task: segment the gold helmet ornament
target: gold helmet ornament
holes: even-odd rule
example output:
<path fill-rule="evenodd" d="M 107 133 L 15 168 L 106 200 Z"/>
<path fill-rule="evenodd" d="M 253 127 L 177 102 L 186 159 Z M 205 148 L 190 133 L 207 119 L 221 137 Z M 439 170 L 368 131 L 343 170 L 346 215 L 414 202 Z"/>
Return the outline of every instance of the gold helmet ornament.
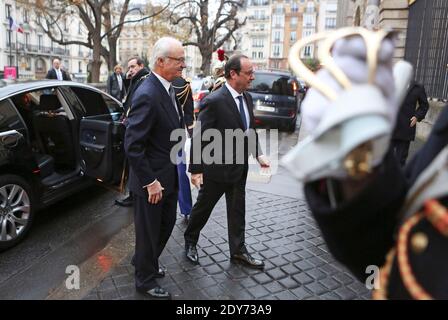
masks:
<path fill-rule="evenodd" d="M 289 63 L 291 69 L 311 86 L 302 104 L 302 128 L 310 135 L 295 146 L 282 160 L 282 164 L 290 170 L 297 179 L 306 182 L 326 178 L 361 177 L 381 162 L 388 148 L 391 134 L 393 130 L 398 110 L 412 76 L 412 65 L 403 61 L 393 64 L 395 33 L 383 30 L 372 31 L 359 27 L 349 27 L 330 32 L 316 34 L 298 41 L 290 50 Z M 310 45 L 318 45 L 318 58 L 322 66 L 316 74 L 309 70 L 300 58 L 301 50 Z"/>

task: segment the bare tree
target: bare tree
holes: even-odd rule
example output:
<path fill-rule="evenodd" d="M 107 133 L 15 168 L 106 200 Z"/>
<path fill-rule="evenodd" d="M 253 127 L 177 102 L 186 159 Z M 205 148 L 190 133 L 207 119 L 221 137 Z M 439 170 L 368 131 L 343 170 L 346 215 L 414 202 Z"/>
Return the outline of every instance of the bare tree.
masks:
<path fill-rule="evenodd" d="M 62 45 L 80 45 L 92 49 L 91 74 L 91 82 L 99 82 L 100 68 L 102 63 L 101 56 L 107 61 L 109 70 L 113 70 L 113 66 L 117 63 L 116 58 L 117 41 L 120 35 L 123 25 L 127 23 L 131 23 L 145 20 L 157 15 L 168 7 L 169 3 L 160 11 L 136 20 L 125 20 L 130 11 L 129 6 L 130 0 L 124 0 L 121 4 L 121 9 L 115 8 L 113 0 L 37 0 L 36 4 L 40 13 L 40 18 L 36 22 L 49 37 L 53 41 Z M 87 30 L 88 34 L 87 38 L 82 40 L 67 40 L 65 34 L 67 31 L 64 25 L 72 14 L 77 14 Z M 117 10 L 119 18 L 117 24 L 113 25 L 114 10 Z"/>
<path fill-rule="evenodd" d="M 201 71 L 205 74 L 210 74 L 210 65 L 213 53 L 232 37 L 235 31 L 245 24 L 246 18 L 242 21 L 237 17 L 238 8 L 242 8 L 245 0 L 211 0 L 214 5 L 216 2 L 216 13 L 211 12 L 214 8 L 210 7 L 210 0 L 178 0 L 181 1 L 173 6 L 171 18 L 172 23 L 177 24 L 187 21 L 190 28 L 193 40 L 183 42 L 184 46 L 190 45 L 198 47 L 202 57 Z"/>

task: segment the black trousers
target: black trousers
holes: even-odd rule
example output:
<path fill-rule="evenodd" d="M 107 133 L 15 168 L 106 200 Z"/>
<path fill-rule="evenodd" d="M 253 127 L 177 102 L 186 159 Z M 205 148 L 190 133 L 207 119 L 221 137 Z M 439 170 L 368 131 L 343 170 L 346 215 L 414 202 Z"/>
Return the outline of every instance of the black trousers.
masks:
<path fill-rule="evenodd" d="M 171 234 L 175 224 L 176 219 L 177 199 L 177 189 L 168 195 L 164 194 L 161 201 L 155 205 L 150 204 L 147 198 L 138 195 L 134 193 L 134 220 L 136 241 L 134 261 L 135 265 L 135 283 L 137 288 L 147 290 L 154 288 L 158 284 L 155 280 L 155 275 L 159 268 L 159 264 L 158 260 Z"/>
<path fill-rule="evenodd" d="M 405 165 L 408 155 L 410 145 L 410 141 L 408 140 L 404 140 L 392 139 L 392 142 L 391 140 L 393 150 L 396 157 L 402 167 Z"/>
<path fill-rule="evenodd" d="M 224 193 L 226 198 L 229 246 L 231 255 L 246 252 L 245 241 L 245 192 L 247 172 L 241 179 L 234 183 L 223 183 L 204 178 L 204 183 L 199 191 L 197 200 L 193 207 L 190 217 L 184 236 L 186 244 L 197 244 L 201 231 L 207 222 L 216 204 Z"/>

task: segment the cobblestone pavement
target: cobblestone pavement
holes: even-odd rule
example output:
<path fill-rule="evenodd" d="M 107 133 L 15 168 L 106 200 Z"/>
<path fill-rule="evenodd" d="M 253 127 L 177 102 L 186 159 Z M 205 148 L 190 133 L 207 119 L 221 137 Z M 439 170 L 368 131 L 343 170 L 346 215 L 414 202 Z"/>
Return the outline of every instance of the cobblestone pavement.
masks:
<path fill-rule="evenodd" d="M 200 265 L 195 266 L 188 262 L 184 255 L 184 242 L 183 235 L 186 225 L 184 219 L 179 217 L 170 239 L 160 261 L 168 270 L 165 278 L 159 280 L 159 284 L 170 292 L 174 299 L 199 300 L 256 299 L 276 299 L 287 300 L 310 299 L 370 299 L 370 292 L 331 256 L 309 211 L 304 200 L 278 196 L 262 192 L 247 190 L 246 197 L 246 243 L 250 252 L 264 259 L 266 266 L 264 270 L 256 270 L 232 264 L 229 260 L 229 254 L 227 240 L 227 225 L 224 199 L 220 200 L 202 233 L 198 246 Z M 134 269 L 130 263 L 133 251 L 120 264 L 116 266 L 104 280 L 83 299 L 148 299 L 135 291 L 134 280 Z"/>

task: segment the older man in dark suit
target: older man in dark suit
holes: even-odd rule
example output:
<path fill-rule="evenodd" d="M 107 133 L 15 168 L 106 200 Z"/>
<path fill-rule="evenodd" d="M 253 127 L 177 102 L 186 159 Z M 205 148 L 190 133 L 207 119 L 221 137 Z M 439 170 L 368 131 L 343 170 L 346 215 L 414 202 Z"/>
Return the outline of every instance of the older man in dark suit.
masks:
<path fill-rule="evenodd" d="M 52 63 L 53 67 L 53 68 L 49 70 L 46 76 L 46 79 L 50 79 L 61 80 L 71 81 L 71 77 L 70 76 L 66 71 L 61 68 L 61 63 L 59 59 L 55 58 Z"/>
<path fill-rule="evenodd" d="M 251 62 L 245 55 L 235 55 L 230 58 L 225 67 L 226 84 L 206 97 L 203 101 L 198 119 L 201 129 L 198 130 L 196 125 L 192 143 L 190 168 L 192 183 L 200 188 L 197 201 L 194 205 L 189 223 L 184 235 L 187 259 L 197 264 L 199 260 L 196 246 L 202 229 L 206 223 L 214 207 L 224 193 L 226 198 L 230 255 L 233 262 L 240 263 L 250 267 L 259 268 L 265 267 L 263 261 L 253 258 L 245 246 L 245 189 L 248 170 L 248 158 L 251 153 L 258 161 L 262 167 L 269 167 L 269 161 L 261 152 L 258 143 L 258 136 L 253 129 L 255 124 L 253 110 L 253 103 L 250 95 L 245 92 L 249 87 L 254 78 L 254 70 Z M 202 152 L 208 143 L 196 142 L 204 132 L 209 129 L 218 130 L 223 138 L 222 143 L 222 158 L 215 162 L 208 164 L 202 156 Z M 230 143 L 234 150 L 224 150 L 233 137 L 227 136 L 228 130 L 244 133 L 244 143 L 238 144 Z M 234 152 L 230 163 L 225 159 L 229 152 Z M 195 145 L 201 145 L 201 150 L 196 150 Z M 200 155 L 199 159 L 195 159 L 198 153 Z M 256 148 L 248 148 L 252 144 Z"/>
<path fill-rule="evenodd" d="M 159 258 L 170 236 L 175 223 L 178 192 L 178 181 L 176 164 L 172 161 L 170 154 L 177 141 L 171 141 L 170 135 L 174 130 L 179 129 L 184 132 L 184 122 L 182 112 L 171 83 L 174 79 L 180 76 L 185 66 L 184 50 L 180 42 L 172 38 L 160 38 L 154 46 L 150 62 L 153 71 L 143 82 L 135 92 L 129 114 L 125 138 L 125 148 L 130 166 L 130 177 L 129 186 L 134 195 L 136 245 L 135 250 L 135 282 L 137 291 L 156 298 L 170 298 L 170 294 L 156 283 L 156 278 L 164 276 L 164 271 L 159 268 Z"/>

